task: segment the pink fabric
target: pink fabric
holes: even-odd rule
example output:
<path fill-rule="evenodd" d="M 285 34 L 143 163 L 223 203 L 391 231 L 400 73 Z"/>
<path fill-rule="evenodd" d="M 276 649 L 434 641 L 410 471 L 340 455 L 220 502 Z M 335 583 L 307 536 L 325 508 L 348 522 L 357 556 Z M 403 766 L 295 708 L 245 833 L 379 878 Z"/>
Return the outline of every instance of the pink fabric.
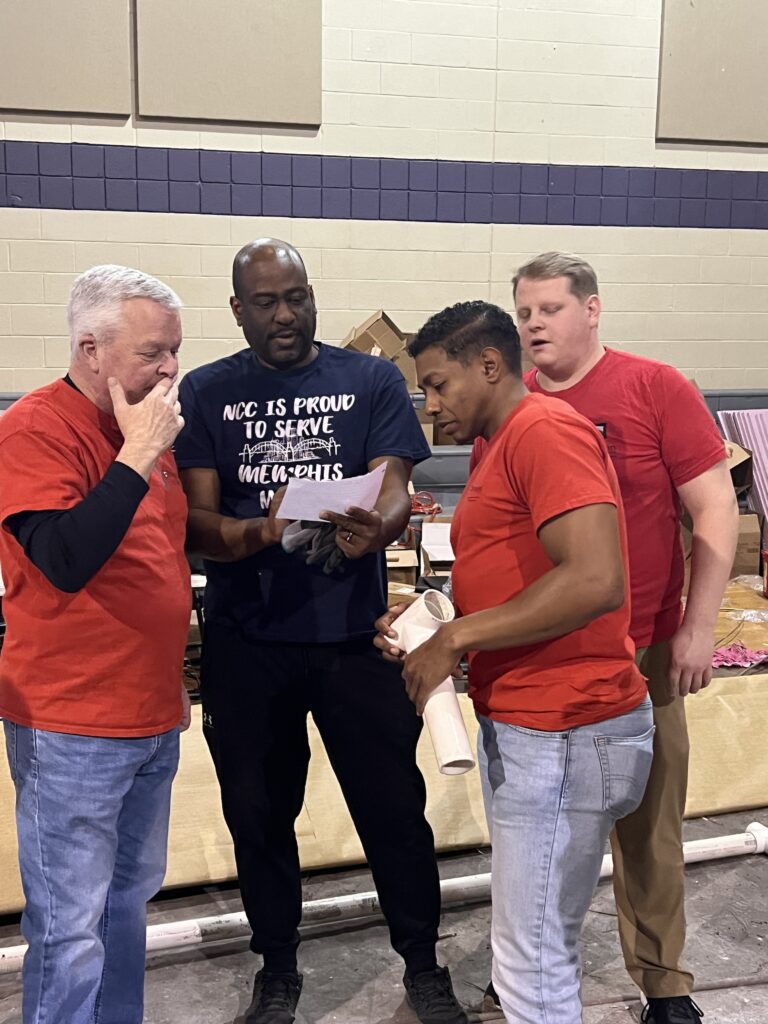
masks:
<path fill-rule="evenodd" d="M 768 660 L 768 649 L 756 650 L 748 648 L 738 640 L 729 645 L 716 649 L 713 654 L 712 664 L 713 668 L 724 667 L 751 667 Z"/>

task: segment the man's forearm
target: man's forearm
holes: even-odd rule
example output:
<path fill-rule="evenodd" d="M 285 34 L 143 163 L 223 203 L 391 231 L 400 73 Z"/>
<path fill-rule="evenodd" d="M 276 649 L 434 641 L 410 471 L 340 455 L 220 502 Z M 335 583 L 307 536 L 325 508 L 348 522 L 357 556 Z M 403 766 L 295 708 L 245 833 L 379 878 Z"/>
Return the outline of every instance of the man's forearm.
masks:
<path fill-rule="evenodd" d="M 689 627 L 713 632 L 724 592 L 729 578 L 738 539 L 738 511 L 735 501 L 733 507 L 715 508 L 702 511 L 693 522 L 690 581 L 684 620 Z"/>
<path fill-rule="evenodd" d="M 187 528 L 187 548 L 189 552 L 212 561 L 225 562 L 239 561 L 260 551 L 276 542 L 271 532 L 271 522 L 268 517 L 243 519 L 225 516 L 215 512 L 199 509 L 190 509 Z"/>
<path fill-rule="evenodd" d="M 590 579 L 572 567 L 561 565 L 544 574 L 513 599 L 498 606 L 460 618 L 441 628 L 447 631 L 455 654 L 459 657 L 468 650 L 491 651 L 545 642 L 581 628 L 596 618 L 619 607 L 625 598 L 621 584 L 608 583 L 602 578 Z"/>
<path fill-rule="evenodd" d="M 411 512 L 410 495 L 404 494 L 399 488 L 388 493 L 382 493 L 376 505 L 376 509 L 382 517 L 382 526 L 383 548 L 392 543 L 404 532 L 407 527 Z"/>

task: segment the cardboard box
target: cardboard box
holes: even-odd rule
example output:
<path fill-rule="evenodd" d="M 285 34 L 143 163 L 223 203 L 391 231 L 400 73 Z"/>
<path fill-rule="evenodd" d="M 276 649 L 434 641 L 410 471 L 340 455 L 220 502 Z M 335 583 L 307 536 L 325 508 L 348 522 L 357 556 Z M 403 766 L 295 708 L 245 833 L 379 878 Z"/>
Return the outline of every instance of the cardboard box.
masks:
<path fill-rule="evenodd" d="M 425 522 L 422 527 L 421 550 L 423 575 L 448 575 L 452 568 L 455 557 L 450 540 L 450 520 Z"/>
<path fill-rule="evenodd" d="M 406 584 L 396 583 L 388 583 L 388 609 L 397 604 L 402 603 L 409 604 L 416 600 L 419 596 L 414 587 Z"/>
<path fill-rule="evenodd" d="M 739 532 L 736 551 L 732 568 L 730 574 L 731 578 L 742 575 L 756 575 L 759 571 L 761 548 L 761 530 L 758 516 L 753 513 L 747 513 L 739 516 Z"/>
<path fill-rule="evenodd" d="M 410 393 L 418 392 L 414 360 L 406 353 L 406 346 L 414 335 L 402 332 L 386 312 L 379 310 L 370 316 L 361 324 L 350 331 L 342 342 L 340 347 L 348 347 L 360 352 L 389 359 L 397 366 L 406 381 Z"/>
<path fill-rule="evenodd" d="M 753 468 L 752 453 L 736 443 L 731 441 L 726 441 L 726 460 L 736 494 L 744 493 L 753 485 Z"/>
<path fill-rule="evenodd" d="M 396 548 L 388 548 L 386 552 L 387 576 L 388 582 L 415 586 L 418 573 L 418 557 L 416 551 L 412 549 Z"/>
<path fill-rule="evenodd" d="M 404 349 L 406 336 L 400 331 L 389 316 L 382 310 L 378 310 L 357 327 L 352 328 L 342 343 L 342 347 L 348 347 L 360 352 L 377 356 L 383 355 L 390 360 Z"/>

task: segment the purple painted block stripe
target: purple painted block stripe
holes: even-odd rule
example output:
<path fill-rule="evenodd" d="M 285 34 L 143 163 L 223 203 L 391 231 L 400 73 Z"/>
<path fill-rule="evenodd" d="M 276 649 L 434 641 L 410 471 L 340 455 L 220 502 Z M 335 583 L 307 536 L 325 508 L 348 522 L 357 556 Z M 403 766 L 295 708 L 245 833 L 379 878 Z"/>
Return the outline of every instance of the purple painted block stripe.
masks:
<path fill-rule="evenodd" d="M 0 140 L 0 206 L 290 217 L 488 223 L 564 224 L 701 228 L 768 229 L 768 172 L 642 167 L 500 163 L 447 160 L 361 157 L 58 143 Z"/>
<path fill-rule="evenodd" d="M 39 172 L 38 149 L 39 144 L 33 142 L 11 141 L 5 141 L 5 154 L 6 170 L 7 174 L 26 175 L 35 175 Z"/>

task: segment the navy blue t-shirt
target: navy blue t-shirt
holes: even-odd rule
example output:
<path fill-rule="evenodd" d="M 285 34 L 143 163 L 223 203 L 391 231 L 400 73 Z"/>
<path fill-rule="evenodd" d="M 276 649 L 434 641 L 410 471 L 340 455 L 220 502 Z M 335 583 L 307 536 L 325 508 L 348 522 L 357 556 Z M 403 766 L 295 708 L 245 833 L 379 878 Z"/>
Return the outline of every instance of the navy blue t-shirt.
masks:
<path fill-rule="evenodd" d="M 294 475 L 323 481 L 364 474 L 373 458 L 398 456 L 418 464 L 431 454 L 399 369 L 387 360 L 319 344 L 317 358 L 305 368 L 275 371 L 260 365 L 249 348 L 190 372 L 182 380 L 179 395 L 186 424 L 175 444 L 178 468 L 211 468 L 217 470 L 221 484 L 220 513 L 245 519 L 266 515 L 274 492 Z M 386 609 L 386 567 L 383 553 L 373 553 L 356 560 L 344 560 L 343 567 L 330 575 L 273 545 L 238 563 L 207 562 L 206 618 L 238 627 L 251 640 L 261 642 L 332 643 L 374 634 L 373 622 Z"/>

